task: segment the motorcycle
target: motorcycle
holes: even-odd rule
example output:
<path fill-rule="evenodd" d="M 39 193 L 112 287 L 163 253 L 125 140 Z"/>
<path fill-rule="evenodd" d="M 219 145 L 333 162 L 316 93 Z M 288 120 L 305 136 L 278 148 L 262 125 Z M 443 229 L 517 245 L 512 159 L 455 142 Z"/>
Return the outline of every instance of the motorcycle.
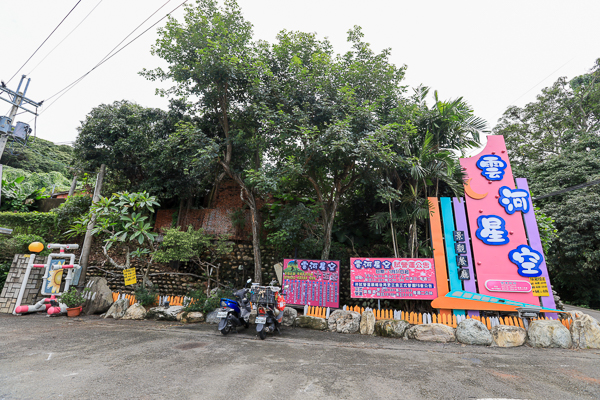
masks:
<path fill-rule="evenodd" d="M 251 312 L 251 308 L 249 300 L 246 295 L 250 289 L 245 287 L 233 293 L 237 300 L 222 298 L 220 300 L 221 308 L 217 314 L 217 318 L 220 318 L 218 329 L 223 335 L 229 334 L 231 330 L 235 328 L 236 332 L 239 326 L 249 327 L 249 316 Z M 252 279 L 248 279 L 246 286 L 250 283 Z"/>
<path fill-rule="evenodd" d="M 282 322 L 285 306 L 284 293 L 280 293 L 281 288 L 274 285 L 277 281 L 272 281 L 269 286 L 260 286 L 257 284 L 252 285 L 252 303 L 256 304 L 257 314 L 255 321 L 256 325 L 256 330 L 260 339 L 264 341 L 267 333 L 281 333 L 279 328 Z M 287 289 L 288 285 L 283 288 Z"/>

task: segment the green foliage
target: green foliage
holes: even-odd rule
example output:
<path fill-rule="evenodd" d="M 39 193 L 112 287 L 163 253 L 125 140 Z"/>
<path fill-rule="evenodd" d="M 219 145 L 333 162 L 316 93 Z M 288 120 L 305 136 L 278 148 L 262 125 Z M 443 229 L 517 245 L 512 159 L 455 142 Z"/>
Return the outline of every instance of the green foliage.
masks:
<path fill-rule="evenodd" d="M 542 210 L 538 207 L 534 207 L 535 214 L 543 249 L 545 254 L 549 254 L 553 241 L 558 237 L 557 230 L 554 223 L 555 223 L 554 219 L 550 217 L 545 215 Z"/>
<path fill-rule="evenodd" d="M 157 298 L 158 294 L 155 289 L 151 286 L 152 287 L 147 287 L 143 285 L 138 285 L 135 290 L 135 295 L 136 299 L 142 307 L 147 307 L 154 306 L 157 302 Z"/>
<path fill-rule="evenodd" d="M 10 268 L 12 264 L 9 260 L 8 262 L 1 262 L 0 265 L 0 292 L 1 292 L 3 288 L 8 274 L 10 270 Z"/>
<path fill-rule="evenodd" d="M 200 290 L 192 291 L 186 295 L 191 298 L 190 302 L 186 305 L 185 310 L 189 312 L 194 311 L 199 311 L 204 313 L 205 315 L 211 312 L 216 308 L 220 306 L 220 298 L 233 298 L 233 294 L 232 290 L 228 289 L 218 289 L 208 297 L 207 297 L 205 292 Z"/>
<path fill-rule="evenodd" d="M 88 195 L 76 195 L 68 197 L 66 201 L 57 208 L 50 211 L 56 214 L 56 224 L 58 232 L 66 232 L 75 222 L 77 220 L 83 217 L 88 213 L 92 203 L 92 198 Z"/>
<path fill-rule="evenodd" d="M 65 176 L 70 176 L 69 167 L 73 160 L 73 147 L 66 145 L 55 145 L 53 142 L 39 138 L 30 138 L 26 146 L 16 142 L 6 144 L 7 148 L 2 155 L 1 163 L 4 165 L 36 173 L 47 173 L 55 171 Z"/>
<path fill-rule="evenodd" d="M 2 194 L 2 203 L 0 210 L 5 211 L 28 211 L 33 205 L 35 200 L 39 200 L 50 196 L 46 192 L 46 188 L 32 188 L 32 184 L 28 184 L 25 182 L 26 178 L 25 176 L 19 176 L 11 180 L 10 178 L 2 179 L 2 186 L 1 190 Z"/>
<path fill-rule="evenodd" d="M 92 205 L 87 215 L 76 221 L 71 230 L 65 232 L 69 236 L 84 235 L 90 222 L 93 221 L 92 234 L 100 237 L 103 241 L 103 252 L 108 261 L 115 267 L 122 269 L 130 268 L 131 257 L 137 257 L 147 261 L 146 276 L 156 250 L 154 241 L 157 235 L 154 231 L 150 218 L 159 204 L 154 197 L 145 192 L 136 193 L 120 192 L 108 197 L 101 197 L 99 201 Z M 125 247 L 126 259 L 124 264 L 117 263 L 108 252 L 114 244 L 120 244 Z M 144 275 L 144 280 L 148 279 Z"/>
<path fill-rule="evenodd" d="M 75 287 L 71 286 L 68 291 L 60 295 L 59 302 L 65 304 L 69 308 L 73 308 L 78 307 L 84 304 L 86 300 L 82 294 L 91 289 L 85 288 L 82 293 L 79 293 Z"/>
<path fill-rule="evenodd" d="M 246 217 L 244 208 L 240 208 L 235 210 L 230 213 L 230 219 L 235 230 L 243 231 L 245 227 L 246 223 Z"/>
<path fill-rule="evenodd" d="M 17 235 L 8 236 L 2 235 L 0 238 L 0 259 L 8 260 L 12 260 L 15 254 L 28 254 L 32 253 L 28 249 L 29 245 L 34 242 L 40 242 L 45 245 L 47 244 L 44 239 L 40 236 L 32 234 L 19 234 Z M 45 256 L 51 253 L 52 251 L 44 246 L 44 250 L 38 254 Z"/>
<path fill-rule="evenodd" d="M 268 232 L 266 242 L 276 250 L 281 255 L 285 257 L 292 257 L 295 253 L 295 249 L 299 249 L 299 253 L 306 257 L 306 251 L 310 249 L 314 250 L 315 243 L 313 239 L 318 239 L 321 235 L 321 226 L 318 222 L 319 208 L 313 204 L 306 198 L 297 198 L 291 195 L 288 195 L 268 206 L 268 214 L 269 218 L 265 221 L 265 228 Z M 281 200 L 286 200 L 285 204 Z M 318 253 L 315 257 L 319 257 Z"/>
<path fill-rule="evenodd" d="M 159 262 L 169 262 L 173 261 L 188 262 L 192 262 L 198 265 L 203 265 L 205 255 L 208 262 L 214 262 L 218 257 L 232 252 L 232 243 L 227 241 L 227 237 L 221 236 L 214 237 L 205 233 L 202 229 L 196 230 L 190 225 L 187 231 L 181 231 L 179 227 L 168 229 L 165 233 L 160 248 L 155 255 L 155 260 Z"/>
<path fill-rule="evenodd" d="M 37 212 L 0 212 L 0 227 L 13 228 L 13 235 L 24 234 L 30 234 L 39 235 L 49 241 L 54 235 L 56 223 L 56 214 L 52 212 L 45 213 Z"/>

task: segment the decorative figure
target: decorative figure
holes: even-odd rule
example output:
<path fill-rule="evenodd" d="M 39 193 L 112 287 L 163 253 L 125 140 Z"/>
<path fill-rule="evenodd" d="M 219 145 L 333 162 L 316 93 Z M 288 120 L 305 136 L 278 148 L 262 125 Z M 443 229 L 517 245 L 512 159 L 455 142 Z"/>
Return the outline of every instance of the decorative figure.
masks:
<path fill-rule="evenodd" d="M 519 275 L 526 277 L 537 277 L 542 275 L 542 271 L 539 267 L 543 260 L 543 256 L 537 251 L 526 245 L 519 245 L 517 249 L 509 251 L 509 257 L 510 261 L 517 265 L 519 269 L 518 270 Z"/>
<path fill-rule="evenodd" d="M 511 215 L 518 211 L 525 213 L 529 212 L 529 194 L 526 190 L 520 189 L 511 189 L 506 186 L 504 186 L 499 189 L 499 204 L 505 208 L 506 213 Z"/>
<path fill-rule="evenodd" d="M 505 171 L 504 171 L 508 164 L 499 157 L 498 155 L 484 155 L 480 157 L 476 164 L 477 167 L 482 170 L 482 175 L 491 181 L 499 181 L 503 178 Z"/>
<path fill-rule="evenodd" d="M 485 198 L 488 194 L 489 193 L 481 194 L 477 193 L 471 188 L 470 183 L 472 179 L 473 178 L 469 178 L 463 186 L 464 186 L 464 190 L 467 195 L 472 198 L 478 200 Z"/>
<path fill-rule="evenodd" d="M 505 221 L 501 217 L 494 215 L 488 215 L 484 216 L 480 216 L 477 220 L 478 228 L 475 235 L 486 244 L 491 245 L 503 245 L 509 243 L 508 233 L 505 227 Z"/>

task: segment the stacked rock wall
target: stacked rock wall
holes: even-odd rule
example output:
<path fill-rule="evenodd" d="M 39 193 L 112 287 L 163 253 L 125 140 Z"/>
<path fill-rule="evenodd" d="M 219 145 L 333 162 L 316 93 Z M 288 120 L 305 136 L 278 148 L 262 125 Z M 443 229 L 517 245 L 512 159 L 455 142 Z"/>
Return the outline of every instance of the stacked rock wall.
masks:
<path fill-rule="evenodd" d="M 172 268 L 172 273 L 165 270 L 165 264 L 155 264 L 150 267 L 149 277 L 160 295 L 184 295 L 193 290 L 204 289 L 203 280 L 195 276 L 184 274 L 189 273 L 200 275 L 202 271 L 197 271 L 191 265 L 187 266 L 183 265 L 178 269 Z M 246 280 L 254 277 L 253 245 L 245 243 L 233 243 L 233 251 L 225 257 L 215 262 L 216 266 L 220 264 L 219 273 L 219 281 L 225 284 L 230 284 L 235 288 L 244 286 Z M 87 274 L 87 279 L 93 276 L 105 277 L 109 287 L 112 291 L 126 293 L 134 293 L 134 286 L 125 286 L 122 271 L 106 263 L 101 267 L 89 267 Z M 268 283 L 275 277 L 274 266 L 278 261 L 273 250 L 269 248 L 261 246 L 262 270 L 262 275 L 263 282 Z M 141 281 L 141 270 L 137 268 L 138 282 Z M 217 276 L 215 271 L 212 276 Z M 240 264 L 243 269 L 239 269 Z"/>

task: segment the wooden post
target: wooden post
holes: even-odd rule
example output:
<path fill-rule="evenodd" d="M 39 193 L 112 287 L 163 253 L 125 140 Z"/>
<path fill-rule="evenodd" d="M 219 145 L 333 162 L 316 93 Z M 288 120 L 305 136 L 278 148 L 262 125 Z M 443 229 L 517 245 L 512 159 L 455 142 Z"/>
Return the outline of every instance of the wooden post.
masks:
<path fill-rule="evenodd" d="M 95 224 L 97 216 L 93 215 L 88 225 L 84 241 L 80 258 L 81 272 L 78 287 L 79 289 L 83 289 L 85 283 L 90 251 L 93 237 L 92 236 L 92 229 Z M 99 201 L 103 180 L 105 172 L 105 164 L 101 164 L 100 170 L 98 174 L 93 197 L 93 204 Z"/>
<path fill-rule="evenodd" d="M 68 196 L 69 197 L 73 196 L 74 192 L 76 188 L 77 180 L 77 175 L 75 174 L 73 178 L 71 186 L 69 191 Z"/>

